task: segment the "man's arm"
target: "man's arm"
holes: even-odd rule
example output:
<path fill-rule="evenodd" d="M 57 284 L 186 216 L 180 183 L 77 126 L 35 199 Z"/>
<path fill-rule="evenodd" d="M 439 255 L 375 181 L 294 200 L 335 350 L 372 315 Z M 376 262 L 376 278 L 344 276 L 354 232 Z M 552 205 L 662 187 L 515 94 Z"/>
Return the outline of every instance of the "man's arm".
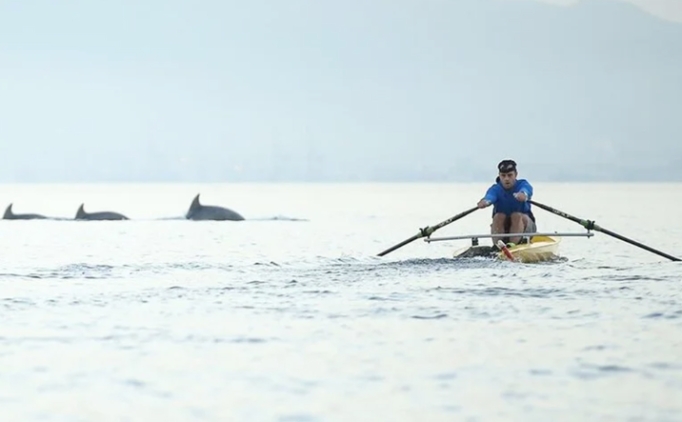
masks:
<path fill-rule="evenodd" d="M 496 202 L 497 198 L 497 194 L 496 185 L 492 185 L 487 191 L 485 195 L 478 204 L 479 208 L 483 208 L 487 206 Z"/>
<path fill-rule="evenodd" d="M 520 185 L 518 192 L 514 195 L 516 196 L 518 200 L 518 196 L 521 192 L 526 197 L 522 199 L 525 200 L 523 201 L 530 200 L 533 194 L 533 188 L 531 184 L 525 180 L 519 182 L 519 186 Z"/>

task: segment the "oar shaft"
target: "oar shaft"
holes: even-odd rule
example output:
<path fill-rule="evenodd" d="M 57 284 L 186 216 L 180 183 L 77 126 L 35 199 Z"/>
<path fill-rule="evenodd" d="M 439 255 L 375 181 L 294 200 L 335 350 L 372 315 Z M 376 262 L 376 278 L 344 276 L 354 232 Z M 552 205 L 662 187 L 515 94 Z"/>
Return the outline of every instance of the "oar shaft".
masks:
<path fill-rule="evenodd" d="M 630 239 L 606 229 L 603 228 L 596 224 L 592 221 L 578 218 L 559 210 L 537 202 L 533 200 L 529 200 L 530 203 L 538 207 L 557 215 L 577 223 L 589 230 L 595 230 L 611 236 L 620 240 L 638 247 L 673 261 L 680 261 L 680 259 L 661 251 L 652 248 L 634 240 Z"/>
<path fill-rule="evenodd" d="M 597 226 L 595 224 L 595 229 L 601 232 L 623 241 L 632 245 L 637 246 L 643 249 L 666 258 L 672 261 L 680 261 L 680 259 L 661 251 L 655 249 L 634 240 L 626 238 L 618 234 Z"/>
<path fill-rule="evenodd" d="M 422 234 L 420 233 L 393 246 L 385 250 L 378 254 L 378 256 L 383 256 L 410 243 L 422 237 Z"/>
<path fill-rule="evenodd" d="M 578 218 L 543 204 L 536 202 L 532 200 L 527 201 L 547 211 L 560 216 L 577 223 L 588 229 L 591 229 L 591 227 L 588 227 L 590 221 Z"/>
<path fill-rule="evenodd" d="M 427 237 L 437 230 L 457 220 L 462 218 L 478 209 L 478 207 L 473 207 L 437 224 L 433 226 L 430 226 L 420 230 L 420 233 L 393 246 L 378 254 L 378 256 L 383 256 L 416 240 L 423 237 Z"/>
<path fill-rule="evenodd" d="M 433 233 L 435 231 L 449 224 L 470 214 L 480 208 L 476 207 L 473 207 L 473 208 L 467 210 L 459 214 L 441 222 L 434 226 L 429 227 L 432 229 L 428 234 L 429 235 Z"/>

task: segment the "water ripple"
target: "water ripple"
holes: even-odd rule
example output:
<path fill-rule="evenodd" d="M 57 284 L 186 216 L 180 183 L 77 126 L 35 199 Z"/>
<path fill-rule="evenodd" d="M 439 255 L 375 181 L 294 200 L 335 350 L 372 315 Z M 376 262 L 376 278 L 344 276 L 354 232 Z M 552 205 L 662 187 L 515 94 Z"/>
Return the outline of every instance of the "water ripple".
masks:
<path fill-rule="evenodd" d="M 409 188 L 392 198 L 383 193 L 397 188 L 375 185 L 364 202 L 355 188 L 335 188 L 320 196 L 340 206 L 322 206 L 309 223 L 267 222 L 188 224 L 183 220 L 76 224 L 61 222 L 3 222 L 4 259 L 0 263 L 2 325 L 0 347 L 2 415 L 9 420 L 87 419 L 192 420 L 392 420 L 500 420 L 611 419 L 674 420 L 682 411 L 678 398 L 682 390 L 682 294 L 679 265 L 662 262 L 637 250 L 602 241 L 587 243 L 567 239 L 561 247 L 567 258 L 539 265 L 477 259 L 453 260 L 451 247 L 412 244 L 386 257 L 376 257 L 413 220 L 438 221 L 445 186 Z M 653 241 L 667 242 L 676 251 L 680 239 L 671 218 L 648 219 L 642 208 L 616 206 L 599 213 L 641 212 Z M 225 192 L 243 189 L 244 198 L 258 198 L 272 214 L 274 191 L 281 200 L 288 198 L 287 186 L 269 190 L 268 195 L 254 196 L 259 187 L 224 186 Z M 302 214 L 309 205 L 307 187 L 288 203 Z M 448 199 L 481 195 L 479 187 L 463 195 L 460 185 Z M 126 186 L 114 199 L 123 206 L 134 187 Z M 625 205 L 639 187 L 624 188 Z M 69 194 L 81 198 L 88 190 L 80 187 Z M 357 215 L 338 218 L 348 207 Z M 459 223 L 447 229 L 469 230 Z"/>

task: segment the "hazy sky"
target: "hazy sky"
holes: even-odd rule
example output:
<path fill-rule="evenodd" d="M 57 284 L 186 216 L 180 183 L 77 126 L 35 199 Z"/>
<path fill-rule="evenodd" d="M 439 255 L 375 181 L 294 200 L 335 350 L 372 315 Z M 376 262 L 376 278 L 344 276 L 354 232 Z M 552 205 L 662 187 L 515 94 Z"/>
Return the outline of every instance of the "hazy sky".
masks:
<path fill-rule="evenodd" d="M 642 10 L 660 18 L 676 22 L 682 22 L 682 1 L 678 0 L 612 0 L 628 3 L 637 6 Z M 582 1 L 587 1 L 585 0 L 536 0 L 556 5 L 567 6 L 573 6 Z M 513 1 L 528 1 L 526 0 L 510 0 Z"/>
<path fill-rule="evenodd" d="M 648 0 L 546 1 L 524 0 L 258 0 L 240 1 L 120 0 L 113 2 L 36 0 L 0 2 L 0 182 L 27 181 L 107 181 L 492 180 L 498 160 L 513 157 L 532 179 L 682 180 L 682 15 L 679 1 Z"/>

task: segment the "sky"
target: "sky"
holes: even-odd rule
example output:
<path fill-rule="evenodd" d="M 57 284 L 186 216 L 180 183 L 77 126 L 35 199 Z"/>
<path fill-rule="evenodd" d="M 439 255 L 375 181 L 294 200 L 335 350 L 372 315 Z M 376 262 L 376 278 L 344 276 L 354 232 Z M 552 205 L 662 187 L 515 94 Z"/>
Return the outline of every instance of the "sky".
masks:
<path fill-rule="evenodd" d="M 0 3 L 0 183 L 33 182 L 491 181 L 500 159 L 515 158 L 522 175 L 548 181 L 682 181 L 682 2 L 671 0 L 343 0 L 259 0 L 241 1 L 121 0 L 114 2 L 32 0 Z"/>
<path fill-rule="evenodd" d="M 682 22 L 682 2 L 679 0 L 612 0 L 626 3 L 637 6 L 641 10 L 659 18 L 675 22 Z M 552 4 L 562 6 L 573 6 L 580 2 L 586 0 L 537 0 Z M 527 0 L 519 0 L 522 1 L 529 1 Z"/>

